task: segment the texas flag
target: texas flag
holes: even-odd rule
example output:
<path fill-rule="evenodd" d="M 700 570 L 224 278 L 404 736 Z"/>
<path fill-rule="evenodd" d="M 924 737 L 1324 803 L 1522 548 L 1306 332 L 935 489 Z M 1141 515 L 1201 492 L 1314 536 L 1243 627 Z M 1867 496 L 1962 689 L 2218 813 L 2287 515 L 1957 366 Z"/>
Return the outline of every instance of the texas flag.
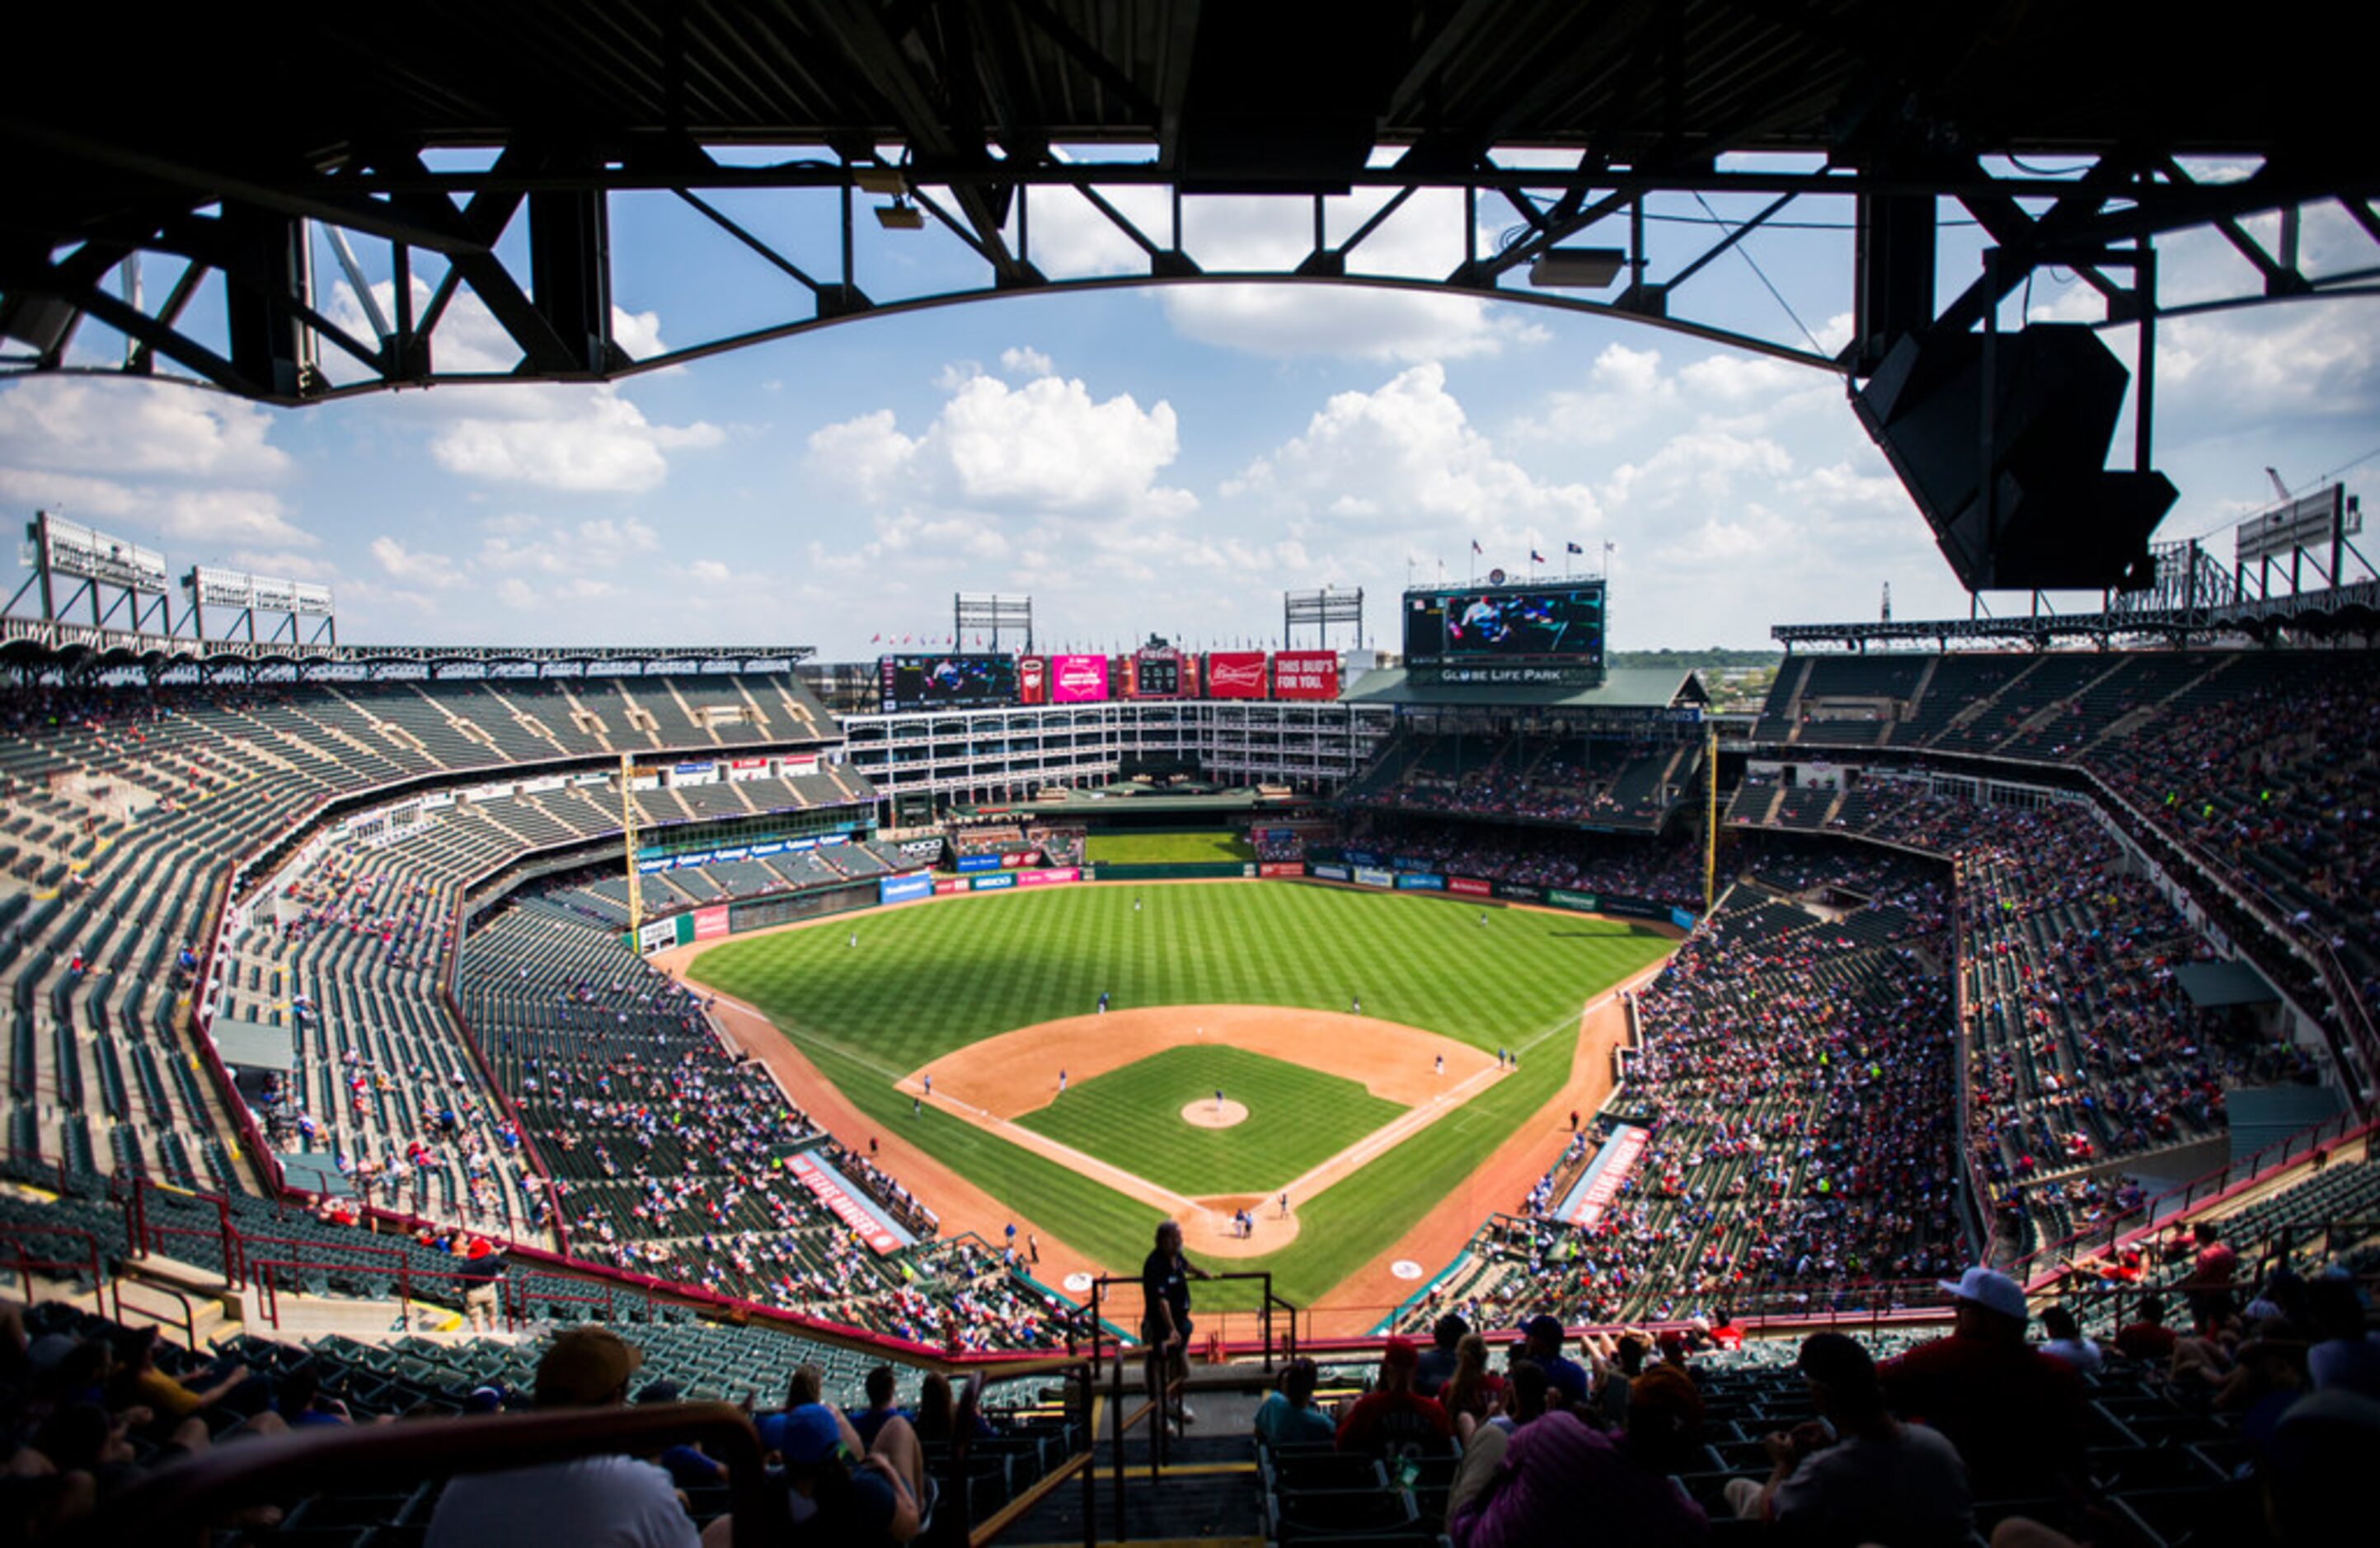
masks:
<path fill-rule="evenodd" d="M 1530 551 L 1530 562 L 1534 564 L 1541 564 L 1547 562 L 1543 555 L 1532 548 Z"/>

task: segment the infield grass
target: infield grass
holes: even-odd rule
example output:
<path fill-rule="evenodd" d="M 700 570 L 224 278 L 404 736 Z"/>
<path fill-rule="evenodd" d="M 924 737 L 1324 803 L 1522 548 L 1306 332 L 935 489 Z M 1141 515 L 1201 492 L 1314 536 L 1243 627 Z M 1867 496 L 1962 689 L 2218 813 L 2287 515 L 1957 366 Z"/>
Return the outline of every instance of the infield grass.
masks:
<path fill-rule="evenodd" d="M 1232 1002 L 1341 1011 L 1359 994 L 1366 1013 L 1521 1056 L 1519 1070 L 1311 1202 L 1299 1201 L 1300 1238 L 1280 1252 L 1220 1266 L 1271 1269 L 1279 1294 L 1307 1306 L 1395 1240 L 1422 1213 L 1455 1190 L 1567 1079 L 1584 1002 L 1668 952 L 1672 943 L 1652 931 L 1605 919 L 1285 882 L 1079 887 L 953 899 L 717 946 L 694 961 L 692 976 L 757 1006 L 871 1119 L 923 1146 L 995 1197 L 1014 1201 L 1088 1258 L 1127 1272 L 1147 1253 L 1156 1215 L 1146 1206 L 976 1126 L 929 1108 L 917 1117 L 893 1082 L 949 1051 L 999 1033 L 1093 1010 L 1103 989 L 1116 1008 Z M 1515 1201 L 1478 1198 L 1479 1216 Z"/>
<path fill-rule="evenodd" d="M 1244 839 L 1227 831 L 1180 833 L 1095 833 L 1087 838 L 1086 858 L 1089 864 L 1138 865 L 1255 861 L 1256 852 Z"/>
<path fill-rule="evenodd" d="M 1017 1119 L 1022 1125 L 1184 1196 L 1271 1192 L 1407 1110 L 1353 1082 L 1228 1045 L 1169 1048 L 1071 1087 L 1047 1106 Z M 1212 1100 L 1218 1091 L 1248 1108 L 1246 1120 L 1226 1129 L 1196 1128 L 1181 1116 L 1184 1107 Z"/>

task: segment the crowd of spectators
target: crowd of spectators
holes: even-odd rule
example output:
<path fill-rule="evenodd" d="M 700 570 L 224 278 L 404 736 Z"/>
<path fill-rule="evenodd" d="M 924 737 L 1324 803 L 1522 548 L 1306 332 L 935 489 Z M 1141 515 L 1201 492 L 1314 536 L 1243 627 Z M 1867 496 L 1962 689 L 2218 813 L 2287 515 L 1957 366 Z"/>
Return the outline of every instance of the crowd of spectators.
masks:
<path fill-rule="evenodd" d="M 1675 841 L 1563 835 L 1377 813 L 1360 816 L 1346 846 L 1387 857 L 1422 859 L 1444 874 L 1632 897 L 1696 908 L 1703 899 L 1700 847 L 1690 838 Z"/>
<path fill-rule="evenodd" d="M 1487 733 L 1415 737 L 1386 748 L 1377 770 L 1358 784 L 1354 799 L 1364 806 L 1522 819 L 1551 823 L 1658 828 L 1691 785 L 1695 762 L 1693 748 L 1675 743 L 1637 743 Z"/>

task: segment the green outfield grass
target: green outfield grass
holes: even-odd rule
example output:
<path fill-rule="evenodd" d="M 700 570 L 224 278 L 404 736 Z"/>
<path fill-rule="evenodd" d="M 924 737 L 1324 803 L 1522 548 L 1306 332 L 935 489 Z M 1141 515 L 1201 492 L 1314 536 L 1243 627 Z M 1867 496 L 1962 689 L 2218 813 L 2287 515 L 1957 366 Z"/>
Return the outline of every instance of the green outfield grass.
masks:
<path fill-rule="evenodd" d="M 1087 837 L 1086 859 L 1089 864 L 1136 865 L 1255 861 L 1257 855 L 1247 841 L 1228 831 L 1186 833 L 1099 833 Z"/>
<path fill-rule="evenodd" d="M 1049 1106 L 1017 1119 L 1022 1125 L 1185 1196 L 1272 1192 L 1407 1109 L 1367 1092 L 1360 1083 L 1232 1046 L 1213 1045 L 1169 1048 L 1087 1081 L 1074 1083 Z M 1247 1119 L 1228 1129 L 1199 1129 L 1180 1116 L 1184 1106 L 1211 1101 L 1218 1091 L 1247 1107 Z"/>
<path fill-rule="evenodd" d="M 1670 949 L 1667 938 L 1619 922 L 1428 898 L 1271 882 L 1067 888 L 939 901 L 714 947 L 694 962 L 695 977 L 761 1008 L 871 1119 L 908 1137 L 1094 1260 L 1128 1272 L 1146 1255 L 1155 1217 L 1147 1207 L 973 1125 L 929 1109 L 918 1117 L 892 1082 L 950 1051 L 1002 1031 L 1092 1011 L 1103 989 L 1115 1008 L 1232 1002 L 1342 1011 L 1360 994 L 1365 1013 L 1522 1055 L 1519 1070 L 1300 1209 L 1300 1239 L 1277 1253 L 1229 1266 L 1270 1268 L 1281 1294 L 1307 1305 L 1394 1240 L 1418 1214 L 1456 1189 L 1567 1078 L 1581 1005 Z M 1515 1200 L 1479 1198 L 1481 1216 Z"/>

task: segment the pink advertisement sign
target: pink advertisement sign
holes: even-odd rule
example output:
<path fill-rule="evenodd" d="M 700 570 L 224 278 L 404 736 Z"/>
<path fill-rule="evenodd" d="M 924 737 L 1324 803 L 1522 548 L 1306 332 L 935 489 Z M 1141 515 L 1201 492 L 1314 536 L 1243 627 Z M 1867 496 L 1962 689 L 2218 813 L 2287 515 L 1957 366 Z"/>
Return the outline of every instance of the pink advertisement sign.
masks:
<path fill-rule="evenodd" d="M 1109 659 L 1103 655 L 1061 655 L 1049 658 L 1049 671 L 1051 687 L 1050 699 L 1054 704 L 1101 701 L 1109 697 Z"/>
<path fill-rule="evenodd" d="M 1458 894 L 1475 896 L 1489 896 L 1492 892 L 1492 884 L 1487 880 L 1460 877 L 1451 877 L 1448 882 L 1448 890 Z"/>
<path fill-rule="evenodd" d="M 729 934 L 729 908 L 722 904 L 699 909 L 695 912 L 693 934 L 696 940 L 712 938 Z"/>
<path fill-rule="evenodd" d="M 1080 878 L 1077 867 L 1057 868 L 1022 871 L 1018 873 L 1017 881 L 1021 887 L 1034 887 L 1075 882 Z"/>

